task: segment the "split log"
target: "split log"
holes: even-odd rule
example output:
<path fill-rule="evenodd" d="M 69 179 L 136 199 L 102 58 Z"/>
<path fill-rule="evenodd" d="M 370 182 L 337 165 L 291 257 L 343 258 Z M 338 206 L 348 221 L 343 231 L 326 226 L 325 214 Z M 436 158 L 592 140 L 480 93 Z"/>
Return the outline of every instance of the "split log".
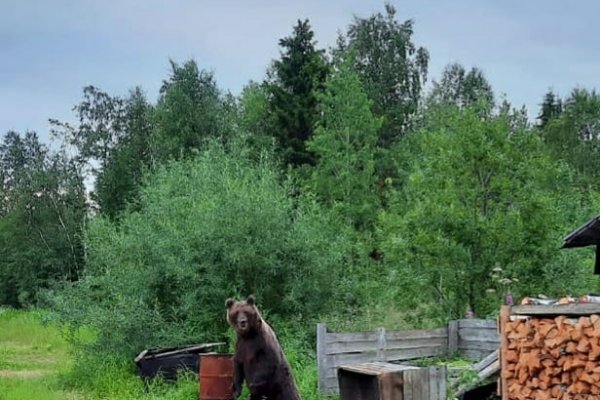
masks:
<path fill-rule="evenodd" d="M 542 315 L 531 317 L 507 318 L 501 322 L 501 345 L 500 356 L 502 368 L 501 373 L 503 400 L 558 399 L 600 399 L 600 314 L 581 315 L 571 312 L 570 316 L 561 315 L 554 317 Z"/>

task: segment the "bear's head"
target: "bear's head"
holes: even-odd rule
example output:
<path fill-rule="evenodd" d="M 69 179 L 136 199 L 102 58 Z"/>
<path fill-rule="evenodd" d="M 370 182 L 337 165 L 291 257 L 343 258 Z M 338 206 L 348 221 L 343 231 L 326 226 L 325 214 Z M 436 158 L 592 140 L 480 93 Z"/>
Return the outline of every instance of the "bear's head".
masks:
<path fill-rule="evenodd" d="M 234 329 L 239 336 L 250 336 L 256 333 L 260 330 L 262 323 L 262 318 L 255 304 L 255 297 L 251 295 L 244 301 L 237 301 L 233 299 L 226 299 L 227 315 L 227 321 Z"/>

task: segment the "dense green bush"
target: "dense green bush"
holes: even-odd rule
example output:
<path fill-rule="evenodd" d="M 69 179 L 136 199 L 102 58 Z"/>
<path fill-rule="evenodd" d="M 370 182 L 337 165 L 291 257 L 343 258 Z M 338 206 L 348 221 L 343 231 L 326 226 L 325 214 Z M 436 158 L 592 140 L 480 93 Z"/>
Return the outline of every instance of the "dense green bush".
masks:
<path fill-rule="evenodd" d="M 222 339 L 226 329 L 224 301 L 227 297 L 255 293 L 266 313 L 308 323 L 311 317 L 330 310 L 340 297 L 339 284 L 348 252 L 344 232 L 311 198 L 290 196 L 291 187 L 280 179 L 267 159 L 254 163 L 238 152 L 227 153 L 221 146 L 213 145 L 194 160 L 174 163 L 159 171 L 148 180 L 142 192 L 140 211 L 124 214 L 119 225 L 99 216 L 91 224 L 88 234 L 88 266 L 85 278 L 55 296 L 55 301 L 63 320 L 73 327 L 88 326 L 98 333 L 95 349 L 133 354 L 147 347 L 196 341 Z"/>
<path fill-rule="evenodd" d="M 414 310 L 420 305 L 429 305 L 421 315 L 445 320 L 462 317 L 469 306 L 481 317 L 496 313 L 504 295 L 511 293 L 516 299 L 541 293 L 557 296 L 582 293 L 593 289 L 589 267 L 574 253 L 558 253 L 562 237 L 575 227 L 573 221 L 583 222 L 590 213 L 590 203 L 578 190 L 573 190 L 572 173 L 566 165 L 552 162 L 539 139 L 526 125 L 513 125 L 512 115 L 502 113 L 483 118 L 474 110 L 445 106 L 431 109 L 423 129 L 412 138 L 413 153 L 409 160 L 405 187 L 393 195 L 389 209 L 382 213 L 380 224 L 382 245 L 389 271 L 390 285 L 396 288 L 391 295 L 392 300 L 406 310 Z"/>

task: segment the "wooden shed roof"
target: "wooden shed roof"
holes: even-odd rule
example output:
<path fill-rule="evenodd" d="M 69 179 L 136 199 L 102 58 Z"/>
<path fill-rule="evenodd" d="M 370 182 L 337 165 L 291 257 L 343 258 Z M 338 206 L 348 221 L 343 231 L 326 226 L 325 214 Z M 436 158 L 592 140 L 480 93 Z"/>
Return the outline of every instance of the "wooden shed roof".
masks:
<path fill-rule="evenodd" d="M 600 275 L 600 215 L 593 218 L 572 232 L 564 238 L 564 242 L 562 248 L 570 248 L 594 245 L 596 246 L 596 260 L 594 273 Z"/>

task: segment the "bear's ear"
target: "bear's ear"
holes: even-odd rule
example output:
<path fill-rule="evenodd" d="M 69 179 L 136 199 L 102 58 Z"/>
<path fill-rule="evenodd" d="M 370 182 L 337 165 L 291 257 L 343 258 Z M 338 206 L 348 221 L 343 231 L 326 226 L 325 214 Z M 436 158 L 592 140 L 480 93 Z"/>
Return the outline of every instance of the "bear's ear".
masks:
<path fill-rule="evenodd" d="M 236 301 L 230 298 L 228 299 L 227 299 L 225 304 L 228 309 L 232 307 L 235 302 Z"/>
<path fill-rule="evenodd" d="M 249 305 L 255 305 L 255 297 L 254 295 L 250 295 L 246 300 L 246 303 Z"/>

